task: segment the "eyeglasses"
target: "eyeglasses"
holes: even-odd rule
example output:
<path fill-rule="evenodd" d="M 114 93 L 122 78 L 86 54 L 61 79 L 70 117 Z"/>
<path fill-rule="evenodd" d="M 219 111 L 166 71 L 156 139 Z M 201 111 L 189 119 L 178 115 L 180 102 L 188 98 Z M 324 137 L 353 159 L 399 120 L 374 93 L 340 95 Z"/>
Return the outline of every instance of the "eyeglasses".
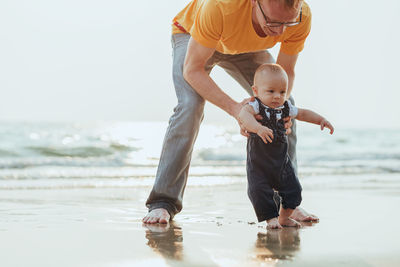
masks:
<path fill-rule="evenodd" d="M 269 27 L 279 27 L 283 26 L 288 27 L 294 26 L 300 24 L 302 19 L 302 6 L 300 10 L 299 21 L 293 22 L 268 22 L 268 20 L 261 6 L 259 1 L 257 1 L 259 7 L 262 14 L 264 18 L 266 23 L 265 25 Z"/>

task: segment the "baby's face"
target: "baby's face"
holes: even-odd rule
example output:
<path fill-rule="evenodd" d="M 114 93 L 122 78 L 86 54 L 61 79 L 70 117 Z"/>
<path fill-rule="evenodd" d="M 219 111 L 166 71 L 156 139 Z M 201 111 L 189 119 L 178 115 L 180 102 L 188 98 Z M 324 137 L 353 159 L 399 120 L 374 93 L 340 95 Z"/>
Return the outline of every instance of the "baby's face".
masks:
<path fill-rule="evenodd" d="M 255 82 L 254 87 L 254 91 L 255 95 L 260 99 L 263 104 L 271 108 L 276 108 L 283 105 L 285 101 L 286 97 L 287 89 L 288 85 L 287 84 L 287 78 L 283 75 L 279 73 L 275 73 L 271 75 L 258 77 L 258 78 Z"/>

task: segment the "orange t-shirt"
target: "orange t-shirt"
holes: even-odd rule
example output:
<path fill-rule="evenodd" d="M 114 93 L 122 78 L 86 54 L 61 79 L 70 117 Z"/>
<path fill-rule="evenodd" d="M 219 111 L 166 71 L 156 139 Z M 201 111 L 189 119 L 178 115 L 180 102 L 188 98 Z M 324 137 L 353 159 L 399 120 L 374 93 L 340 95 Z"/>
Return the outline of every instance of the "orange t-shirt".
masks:
<path fill-rule="evenodd" d="M 172 34 L 187 32 L 198 42 L 206 47 L 215 48 L 219 52 L 226 54 L 237 54 L 264 50 L 272 47 L 280 41 L 281 45 L 280 51 L 291 56 L 297 54 L 303 49 L 305 41 L 311 29 L 311 12 L 309 7 L 304 1 L 302 7 L 302 21 L 299 25 L 288 27 L 280 36 L 272 36 L 262 37 L 258 36 L 253 27 L 252 22 L 252 7 L 251 0 L 193 0 L 180 12 L 176 16 L 173 20 L 172 29 Z M 180 27 L 175 26 L 175 21 Z"/>

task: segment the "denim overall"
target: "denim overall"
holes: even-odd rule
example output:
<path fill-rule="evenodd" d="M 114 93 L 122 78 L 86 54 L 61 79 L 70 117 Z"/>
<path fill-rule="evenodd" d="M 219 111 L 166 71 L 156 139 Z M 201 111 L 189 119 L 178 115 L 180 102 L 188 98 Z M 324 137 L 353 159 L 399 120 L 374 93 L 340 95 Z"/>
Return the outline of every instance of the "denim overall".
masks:
<path fill-rule="evenodd" d="M 248 139 L 247 144 L 247 167 L 248 189 L 248 195 L 253 205 L 259 222 L 279 216 L 278 206 L 274 200 L 274 189 L 282 199 L 281 203 L 284 209 L 294 209 L 301 204 L 301 186 L 293 168 L 292 163 L 288 155 L 288 142 L 283 119 L 289 116 L 289 106 L 286 100 L 282 110 L 273 109 L 265 107 L 257 97 L 256 99 L 259 105 L 259 112 L 262 116 L 261 124 L 273 130 L 274 137 L 271 143 L 265 144 L 261 138 L 253 132 Z M 276 114 L 281 112 L 281 119 L 277 121 Z M 266 108 L 270 115 L 268 119 L 265 111 Z"/>

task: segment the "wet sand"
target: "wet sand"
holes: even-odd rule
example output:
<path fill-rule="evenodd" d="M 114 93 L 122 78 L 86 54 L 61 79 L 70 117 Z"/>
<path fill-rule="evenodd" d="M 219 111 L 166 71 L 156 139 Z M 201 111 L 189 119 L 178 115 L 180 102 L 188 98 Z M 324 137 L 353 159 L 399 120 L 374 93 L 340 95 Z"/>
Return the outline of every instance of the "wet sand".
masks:
<path fill-rule="evenodd" d="M 140 220 L 146 212 L 144 205 L 150 187 L 44 190 L 0 190 L 0 266 L 190 266 L 400 266 L 400 231 L 397 225 L 400 217 L 397 209 L 400 202 L 400 188 L 397 183 L 386 185 L 377 178 L 374 184 L 361 182 L 340 186 L 324 186 L 314 187 L 305 180 L 302 206 L 320 217 L 320 222 L 315 224 L 304 224 L 302 229 L 265 230 L 265 223 L 256 223 L 256 219 L 247 195 L 245 182 L 228 185 L 198 186 L 188 186 L 184 200 L 184 209 L 169 225 L 143 225 Z M 342 177 L 343 180 L 352 180 L 352 176 Z"/>

